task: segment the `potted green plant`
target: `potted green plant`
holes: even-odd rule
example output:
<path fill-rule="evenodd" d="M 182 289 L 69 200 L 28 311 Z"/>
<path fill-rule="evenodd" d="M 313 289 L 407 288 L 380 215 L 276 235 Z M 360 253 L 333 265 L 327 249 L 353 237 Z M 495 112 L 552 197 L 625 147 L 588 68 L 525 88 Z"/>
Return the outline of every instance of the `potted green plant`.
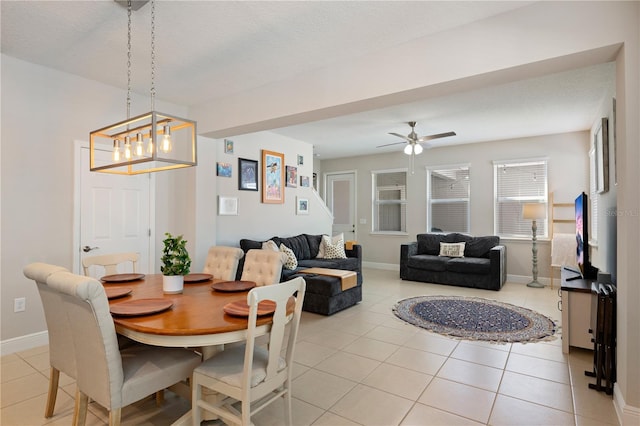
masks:
<path fill-rule="evenodd" d="M 183 235 L 173 236 L 167 232 L 163 241 L 164 245 L 161 270 L 163 277 L 163 291 L 166 293 L 181 293 L 183 290 L 184 280 L 184 276 L 190 272 L 191 259 L 186 248 L 187 241 L 183 239 Z"/>

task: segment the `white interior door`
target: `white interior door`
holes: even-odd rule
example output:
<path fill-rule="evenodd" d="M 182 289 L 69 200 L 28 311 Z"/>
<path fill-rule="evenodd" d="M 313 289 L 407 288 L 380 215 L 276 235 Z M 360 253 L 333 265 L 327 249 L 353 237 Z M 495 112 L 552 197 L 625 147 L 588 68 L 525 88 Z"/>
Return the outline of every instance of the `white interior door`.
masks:
<path fill-rule="evenodd" d="M 345 241 L 350 240 L 356 240 L 355 178 L 355 172 L 346 172 L 344 173 L 328 174 L 326 178 L 326 184 L 327 204 L 334 217 L 333 226 L 332 230 L 333 234 L 344 233 Z"/>
<path fill-rule="evenodd" d="M 78 263 L 81 271 L 81 261 L 84 257 L 122 252 L 139 252 L 138 272 L 149 273 L 154 266 L 150 258 L 151 238 L 150 195 L 151 179 L 149 174 L 125 176 L 94 172 L 89 171 L 89 148 L 80 146 L 80 169 L 77 173 L 80 180 L 79 193 L 80 210 L 76 227 L 79 231 Z M 112 155 L 106 151 L 97 151 L 96 156 L 97 161 Z M 119 272 L 132 272 L 130 265 L 120 267 Z M 92 275 L 102 275 L 102 271 L 91 271 Z"/>

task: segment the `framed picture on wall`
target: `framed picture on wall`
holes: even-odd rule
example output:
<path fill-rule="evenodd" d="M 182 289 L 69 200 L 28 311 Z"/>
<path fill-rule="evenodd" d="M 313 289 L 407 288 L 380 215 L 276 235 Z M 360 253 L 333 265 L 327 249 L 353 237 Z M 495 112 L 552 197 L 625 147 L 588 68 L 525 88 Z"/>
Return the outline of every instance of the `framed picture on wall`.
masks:
<path fill-rule="evenodd" d="M 238 197 L 234 197 L 218 196 L 218 215 L 238 215 Z"/>
<path fill-rule="evenodd" d="M 284 154 L 266 150 L 262 150 L 262 203 L 268 203 L 279 204 L 284 203 L 285 169 L 284 162 Z"/>
<path fill-rule="evenodd" d="M 296 208 L 296 214 L 301 215 L 308 215 L 309 213 L 309 200 L 306 198 L 297 197 Z"/>
<path fill-rule="evenodd" d="M 609 183 L 609 165 L 608 120 L 606 117 L 602 118 L 596 131 L 594 138 L 595 161 L 596 175 L 596 191 L 599 193 L 604 193 L 608 191 Z"/>
<path fill-rule="evenodd" d="M 249 159 L 239 158 L 238 162 L 239 190 L 258 191 L 258 161 Z"/>
<path fill-rule="evenodd" d="M 230 163 L 217 162 L 217 176 L 224 177 L 231 177 L 232 173 L 232 167 Z"/>
<path fill-rule="evenodd" d="M 297 187 L 297 167 L 291 166 L 286 166 L 286 186 L 289 187 Z"/>
<path fill-rule="evenodd" d="M 309 176 L 300 176 L 300 186 L 303 187 L 309 187 L 310 185 L 310 183 Z"/>
<path fill-rule="evenodd" d="M 232 140 L 226 139 L 224 141 L 224 152 L 229 154 L 233 154 L 234 152 L 234 143 Z"/>

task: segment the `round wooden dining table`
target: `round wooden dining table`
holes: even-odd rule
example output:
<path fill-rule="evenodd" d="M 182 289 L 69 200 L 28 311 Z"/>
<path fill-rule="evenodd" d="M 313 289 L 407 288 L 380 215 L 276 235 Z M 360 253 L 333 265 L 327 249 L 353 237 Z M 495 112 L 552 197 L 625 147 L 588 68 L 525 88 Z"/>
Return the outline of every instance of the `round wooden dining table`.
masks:
<path fill-rule="evenodd" d="M 127 295 L 109 300 L 110 307 L 135 300 L 148 299 L 164 299 L 172 302 L 172 306 L 166 310 L 148 315 L 129 315 L 125 316 L 113 315 L 116 331 L 120 334 L 145 344 L 168 347 L 201 347 L 205 350 L 210 347 L 245 340 L 248 326 L 247 318 L 226 314 L 223 309 L 226 304 L 238 301 L 246 301 L 248 291 L 232 292 L 221 292 L 212 289 L 212 284 L 224 281 L 215 278 L 198 282 L 185 282 L 183 292 L 176 294 L 163 293 L 162 274 L 148 274 L 141 279 L 123 282 L 102 282 L 107 291 L 119 289 L 132 289 Z M 271 324 L 271 316 L 257 317 L 258 334 L 267 334 Z M 208 354 L 202 353 L 206 359 Z"/>

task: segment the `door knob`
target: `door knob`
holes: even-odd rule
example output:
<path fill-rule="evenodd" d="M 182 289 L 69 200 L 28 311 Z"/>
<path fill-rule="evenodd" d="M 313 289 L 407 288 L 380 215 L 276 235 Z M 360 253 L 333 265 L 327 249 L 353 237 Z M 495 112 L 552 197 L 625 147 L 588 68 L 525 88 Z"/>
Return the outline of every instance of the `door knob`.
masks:
<path fill-rule="evenodd" d="M 86 245 L 81 249 L 86 253 L 96 249 L 99 249 L 99 247 L 91 247 Z"/>

